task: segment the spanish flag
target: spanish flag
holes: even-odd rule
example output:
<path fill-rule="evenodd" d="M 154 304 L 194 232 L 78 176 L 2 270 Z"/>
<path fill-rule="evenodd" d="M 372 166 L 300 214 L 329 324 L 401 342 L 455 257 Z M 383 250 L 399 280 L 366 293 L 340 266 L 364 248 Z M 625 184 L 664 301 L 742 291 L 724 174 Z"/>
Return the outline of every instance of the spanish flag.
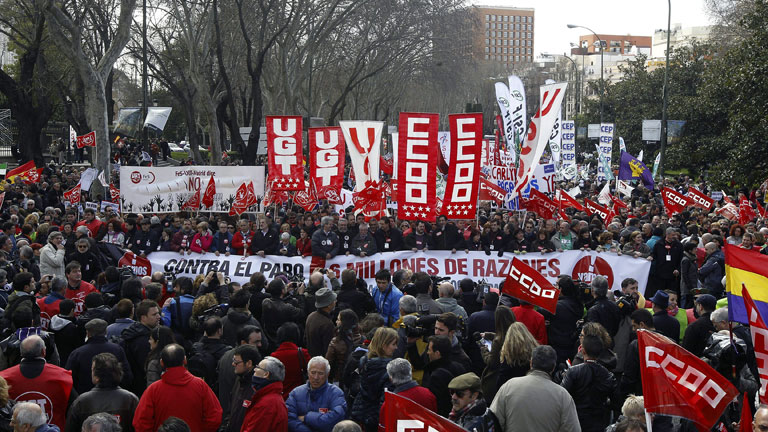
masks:
<path fill-rule="evenodd" d="M 749 324 L 742 292 L 742 283 L 746 286 L 761 316 L 768 316 L 768 257 L 756 251 L 743 249 L 734 245 L 726 244 L 724 249 L 726 276 L 726 291 L 729 307 L 729 320 Z"/>

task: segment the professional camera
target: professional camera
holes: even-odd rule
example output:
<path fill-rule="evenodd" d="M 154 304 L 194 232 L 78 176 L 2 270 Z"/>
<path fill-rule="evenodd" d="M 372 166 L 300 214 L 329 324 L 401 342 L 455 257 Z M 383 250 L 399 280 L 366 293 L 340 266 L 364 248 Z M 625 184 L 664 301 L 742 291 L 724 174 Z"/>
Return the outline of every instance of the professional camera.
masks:
<path fill-rule="evenodd" d="M 425 315 L 419 316 L 409 315 L 402 318 L 402 328 L 404 328 L 407 337 L 421 337 L 426 340 L 428 337 L 434 335 L 434 327 L 438 317 L 438 315 Z"/>
<path fill-rule="evenodd" d="M 431 282 L 434 290 L 440 283 L 447 281 L 450 281 L 450 277 L 442 277 L 434 275 L 430 275 Z"/>
<path fill-rule="evenodd" d="M 579 279 L 574 279 L 573 281 L 577 289 L 578 297 L 582 303 L 587 304 L 593 300 L 592 291 L 590 284 L 586 283 Z"/>
<path fill-rule="evenodd" d="M 474 290 L 477 294 L 476 303 L 482 303 L 485 295 L 491 290 L 491 286 L 484 278 L 477 282 L 473 282 L 474 286 Z"/>
<path fill-rule="evenodd" d="M 619 291 L 615 291 L 614 294 L 617 298 L 616 303 L 620 310 L 623 316 L 629 316 L 638 307 L 637 302 L 634 297 L 628 295 L 624 295 Z"/>
<path fill-rule="evenodd" d="M 198 322 L 201 328 L 207 318 L 214 316 L 225 317 L 229 308 L 229 304 L 225 303 L 215 305 L 205 310 L 195 318 Z"/>

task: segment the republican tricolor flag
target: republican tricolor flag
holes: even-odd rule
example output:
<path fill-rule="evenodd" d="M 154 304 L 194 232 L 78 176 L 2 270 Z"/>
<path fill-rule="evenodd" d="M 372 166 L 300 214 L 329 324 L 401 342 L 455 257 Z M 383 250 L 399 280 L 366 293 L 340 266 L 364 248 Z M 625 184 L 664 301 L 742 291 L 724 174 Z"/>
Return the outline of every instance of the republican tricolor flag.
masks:
<path fill-rule="evenodd" d="M 749 250 L 743 249 L 735 245 L 725 244 L 724 249 L 725 258 L 726 292 L 729 306 L 728 311 L 730 320 L 746 324 L 750 323 L 743 296 L 742 283 L 750 288 L 750 295 L 761 316 L 768 316 L 768 256 Z"/>

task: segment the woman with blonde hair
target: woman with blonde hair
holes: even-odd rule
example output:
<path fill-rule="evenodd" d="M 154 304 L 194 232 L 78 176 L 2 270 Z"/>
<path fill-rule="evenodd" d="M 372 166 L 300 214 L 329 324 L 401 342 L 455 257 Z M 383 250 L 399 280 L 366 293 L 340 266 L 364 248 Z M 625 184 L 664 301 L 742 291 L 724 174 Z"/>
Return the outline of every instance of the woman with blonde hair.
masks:
<path fill-rule="evenodd" d="M 368 354 L 360 360 L 360 389 L 354 401 L 351 411 L 351 419 L 361 424 L 365 432 L 377 432 L 379 421 L 380 402 L 383 398 L 385 387 L 389 380 L 386 369 L 387 364 L 392 360 L 393 354 L 397 347 L 398 341 L 397 331 L 388 327 L 381 327 L 376 330 L 368 348 Z"/>
<path fill-rule="evenodd" d="M 530 363 L 533 349 L 539 344 L 527 328 L 522 322 L 515 322 L 509 328 L 506 334 L 504 342 L 500 352 L 500 363 L 499 374 L 497 380 L 497 387 L 499 388 L 511 378 L 525 376 L 530 368 Z"/>

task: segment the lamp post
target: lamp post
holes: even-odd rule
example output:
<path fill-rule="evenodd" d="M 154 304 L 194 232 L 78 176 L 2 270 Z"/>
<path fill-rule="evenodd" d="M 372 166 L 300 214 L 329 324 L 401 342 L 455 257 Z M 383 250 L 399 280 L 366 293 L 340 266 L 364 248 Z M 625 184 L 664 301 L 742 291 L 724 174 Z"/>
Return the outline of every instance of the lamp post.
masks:
<path fill-rule="evenodd" d="M 665 154 L 668 136 L 668 130 L 667 126 L 668 120 L 668 76 L 670 57 L 671 24 L 671 0 L 668 0 L 668 22 L 667 33 L 666 58 L 664 74 L 663 95 L 663 103 L 661 127 L 661 136 L 660 153 L 659 170 L 662 180 L 664 177 L 664 170 Z"/>
<path fill-rule="evenodd" d="M 571 62 L 573 70 L 574 70 L 576 79 L 576 89 L 577 87 L 575 102 L 575 112 L 579 112 L 580 85 L 578 68 L 576 62 L 567 55 L 563 54 L 562 57 L 563 57 Z M 556 58 L 560 55 L 547 53 L 542 53 L 541 56 L 548 57 Z"/>
<path fill-rule="evenodd" d="M 141 131 L 141 142 L 144 149 L 148 151 L 148 137 L 146 128 L 143 125 L 147 115 L 148 106 L 147 93 L 147 77 L 148 73 L 147 68 L 147 13 L 146 0 L 142 0 L 142 13 L 143 17 L 142 26 L 142 98 L 140 123 Z"/>
<path fill-rule="evenodd" d="M 592 33 L 597 39 L 600 43 L 601 64 L 601 68 L 600 99 L 600 122 L 603 123 L 603 110 L 604 88 L 604 55 L 603 57 L 604 49 L 604 43 L 602 39 L 592 30 L 584 26 L 577 25 L 571 24 L 567 24 L 568 29 L 578 28 L 582 28 Z"/>

